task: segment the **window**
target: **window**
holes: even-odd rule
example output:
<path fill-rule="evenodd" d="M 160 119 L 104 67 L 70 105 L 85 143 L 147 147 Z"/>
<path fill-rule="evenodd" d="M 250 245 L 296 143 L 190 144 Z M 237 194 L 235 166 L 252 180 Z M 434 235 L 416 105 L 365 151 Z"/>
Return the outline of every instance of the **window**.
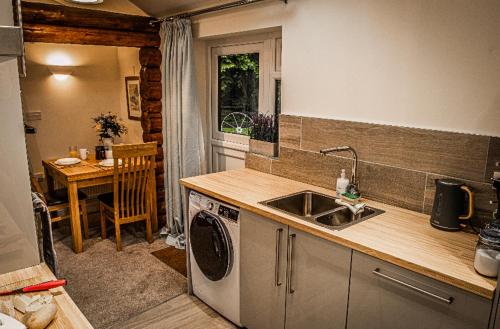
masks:
<path fill-rule="evenodd" d="M 210 136 L 209 137 L 210 149 L 208 162 L 212 168 L 208 169 L 213 172 L 242 168 L 245 166 L 245 152 L 249 151 L 249 142 L 253 116 L 259 113 L 268 113 L 275 114 L 279 112 L 281 107 L 281 61 L 280 56 L 282 52 L 276 49 L 281 46 L 281 31 L 274 31 L 265 33 L 247 34 L 218 39 L 207 42 L 209 61 L 208 93 L 207 112 Z"/>
<path fill-rule="evenodd" d="M 220 132 L 249 136 L 251 124 L 251 119 L 254 114 L 258 112 L 259 104 L 259 53 L 246 53 L 242 54 L 236 54 L 222 55 L 218 56 L 218 128 Z"/>

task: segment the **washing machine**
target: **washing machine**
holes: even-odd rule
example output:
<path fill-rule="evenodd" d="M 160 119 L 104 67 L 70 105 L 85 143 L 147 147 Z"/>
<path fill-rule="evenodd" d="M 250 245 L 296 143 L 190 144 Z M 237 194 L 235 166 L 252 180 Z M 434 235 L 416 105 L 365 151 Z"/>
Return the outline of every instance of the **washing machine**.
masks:
<path fill-rule="evenodd" d="M 240 268 L 239 264 L 240 218 L 240 213 L 238 208 L 193 191 L 191 191 L 189 197 L 189 242 L 190 262 L 193 292 L 197 297 L 233 323 L 240 326 Z"/>

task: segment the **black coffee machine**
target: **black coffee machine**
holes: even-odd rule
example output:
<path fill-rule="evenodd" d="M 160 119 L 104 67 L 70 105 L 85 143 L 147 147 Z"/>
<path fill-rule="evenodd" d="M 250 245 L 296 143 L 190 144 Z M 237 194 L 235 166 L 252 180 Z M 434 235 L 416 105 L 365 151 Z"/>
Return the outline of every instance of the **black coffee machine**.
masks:
<path fill-rule="evenodd" d="M 464 226 L 463 220 L 468 220 L 474 215 L 474 196 L 472 191 L 464 183 L 457 180 L 449 179 L 435 179 L 436 188 L 436 192 L 430 222 L 433 227 L 443 230 L 450 231 L 460 231 Z"/>

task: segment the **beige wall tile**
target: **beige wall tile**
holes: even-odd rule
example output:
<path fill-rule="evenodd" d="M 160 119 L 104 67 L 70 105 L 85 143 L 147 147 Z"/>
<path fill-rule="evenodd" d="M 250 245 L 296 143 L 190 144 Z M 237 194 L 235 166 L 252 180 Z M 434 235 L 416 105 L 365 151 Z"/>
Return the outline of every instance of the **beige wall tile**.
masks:
<path fill-rule="evenodd" d="M 466 178 L 479 181 L 483 179 L 488 149 L 489 137 L 484 136 L 420 129 L 344 121 L 302 117 L 302 135 L 301 148 L 305 150 L 318 151 L 322 148 L 340 145 L 350 145 L 356 149 L 361 160 L 394 166 L 402 168 Z"/>
<path fill-rule="evenodd" d="M 361 193 L 365 197 L 373 200 L 400 207 L 421 212 L 423 207 L 425 180 L 425 173 L 387 166 L 364 162 L 360 162 L 358 171 L 359 177 L 359 185 Z"/>
<path fill-rule="evenodd" d="M 500 171 L 500 166 L 495 166 L 497 165 L 495 164 L 500 162 L 500 137 L 491 137 L 489 143 L 488 158 L 485 176 L 485 180 L 486 182 L 490 182 L 490 178 L 494 177 L 493 176 L 493 172 L 496 171 Z"/>
<path fill-rule="evenodd" d="M 280 115 L 279 124 L 279 142 L 281 147 L 300 149 L 301 128 L 301 124 L 302 118 L 300 117 L 285 115 Z"/>
<path fill-rule="evenodd" d="M 267 173 L 271 173 L 271 158 L 270 158 L 260 155 L 252 153 L 246 153 L 245 163 L 245 167 Z"/>
<path fill-rule="evenodd" d="M 271 170 L 272 174 L 323 187 L 335 190 L 336 184 L 336 179 L 340 174 L 340 169 L 345 168 L 349 177 L 351 170 L 351 160 L 334 156 L 324 156 L 318 153 L 297 150 L 281 147 L 279 160 L 273 160 Z"/>

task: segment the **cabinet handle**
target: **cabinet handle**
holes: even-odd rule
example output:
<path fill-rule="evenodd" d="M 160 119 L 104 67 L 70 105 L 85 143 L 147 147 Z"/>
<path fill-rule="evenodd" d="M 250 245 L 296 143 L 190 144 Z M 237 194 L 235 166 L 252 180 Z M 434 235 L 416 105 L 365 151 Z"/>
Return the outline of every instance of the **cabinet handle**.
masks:
<path fill-rule="evenodd" d="M 276 230 L 276 247 L 275 268 L 275 284 L 277 287 L 283 285 L 280 281 L 280 273 L 281 245 L 281 239 L 283 230 L 284 229 L 280 228 Z"/>
<path fill-rule="evenodd" d="M 295 290 L 292 286 L 292 277 L 293 267 L 294 247 L 294 240 L 296 236 L 296 234 L 292 234 L 288 236 L 288 259 L 289 269 L 287 279 L 287 283 L 288 289 L 290 294 L 294 294 Z"/>
<path fill-rule="evenodd" d="M 452 304 L 452 303 L 454 299 L 453 297 L 445 298 L 415 286 L 402 281 L 382 273 L 381 273 L 379 268 L 377 268 L 371 272 L 373 273 L 373 274 L 387 280 L 403 286 L 408 288 L 412 290 L 427 296 L 432 297 L 438 300 L 447 304 Z"/>

